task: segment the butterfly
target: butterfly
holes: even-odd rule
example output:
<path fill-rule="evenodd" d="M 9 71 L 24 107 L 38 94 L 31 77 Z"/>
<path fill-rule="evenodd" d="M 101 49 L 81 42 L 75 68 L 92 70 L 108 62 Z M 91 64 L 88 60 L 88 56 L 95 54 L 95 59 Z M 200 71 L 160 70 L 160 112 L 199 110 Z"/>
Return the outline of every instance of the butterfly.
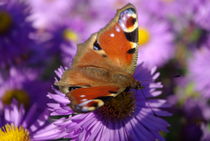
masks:
<path fill-rule="evenodd" d="M 66 95 L 71 101 L 70 105 L 72 109 L 76 112 L 80 113 L 84 113 L 93 111 L 103 106 L 105 102 L 115 97 L 123 92 L 133 88 L 137 89 L 141 88 L 140 82 L 136 81 L 133 75 L 136 66 L 138 50 L 138 17 L 136 9 L 132 4 L 127 4 L 122 8 L 118 10 L 114 18 L 102 29 L 98 32 L 92 34 L 88 40 L 83 43 L 77 45 L 77 51 L 72 63 L 71 67 L 66 70 L 59 81 L 54 84 L 59 87 L 60 91 L 66 94 Z"/>

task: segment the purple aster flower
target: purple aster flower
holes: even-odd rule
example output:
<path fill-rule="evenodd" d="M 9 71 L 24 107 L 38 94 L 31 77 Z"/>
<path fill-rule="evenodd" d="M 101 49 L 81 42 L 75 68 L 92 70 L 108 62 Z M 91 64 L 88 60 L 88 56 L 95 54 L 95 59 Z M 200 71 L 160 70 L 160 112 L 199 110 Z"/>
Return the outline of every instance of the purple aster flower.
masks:
<path fill-rule="evenodd" d="M 207 99 L 202 98 L 199 97 L 195 98 L 191 98 L 187 99 L 185 103 L 184 104 L 184 108 L 183 106 L 186 116 L 187 119 L 201 120 L 205 121 L 206 120 L 210 120 L 210 105 L 209 107 Z"/>
<path fill-rule="evenodd" d="M 37 112 L 36 107 L 35 105 L 31 107 L 31 108 L 27 113 L 21 104 L 19 107 L 17 101 L 13 101 L 11 105 L 4 108 L 4 110 L 1 116 L 0 127 L 0 136 L 1 140 L 7 141 L 10 140 L 31 141 L 49 140 L 61 138 L 67 134 L 61 130 L 54 125 L 58 123 L 56 122 L 61 122 L 62 119 L 50 124 L 47 120 L 48 120 L 48 113 L 46 112 L 41 113 Z"/>
<path fill-rule="evenodd" d="M 209 141 L 210 139 L 210 130 L 209 126 L 210 126 L 209 124 L 202 124 L 201 128 L 203 132 L 203 135 L 201 141 Z"/>
<path fill-rule="evenodd" d="M 70 100 L 65 96 L 66 95 L 55 89 L 54 88 L 55 93 L 49 93 L 48 96 L 49 98 L 54 100 L 56 102 L 48 104 L 51 115 L 55 116 L 70 115 L 66 120 L 66 121 L 60 124 L 56 125 L 66 130 L 68 134 L 67 138 L 68 137 L 74 140 L 83 140 L 87 141 L 98 140 L 112 140 L 110 141 L 129 140 L 154 141 L 155 139 L 164 140 L 159 134 L 160 131 L 167 131 L 168 123 L 159 117 L 165 116 L 169 116 L 171 114 L 163 110 L 163 108 L 167 108 L 169 106 L 165 100 L 159 99 L 153 99 L 161 94 L 160 88 L 162 88 L 162 84 L 159 82 L 155 82 L 159 75 L 159 73 L 156 73 L 155 68 L 150 71 L 141 65 L 137 67 L 138 72 L 135 73 L 135 78 L 139 80 L 142 84 L 144 88 L 141 90 L 134 91 L 129 93 L 123 93 L 109 101 L 104 106 L 93 112 L 82 114 L 78 114 L 73 116 L 74 112 L 72 110 L 69 106 Z M 59 68 L 56 72 L 59 79 L 65 70 L 63 68 Z"/>
<path fill-rule="evenodd" d="M 205 98 L 196 91 L 195 86 L 190 77 L 189 79 L 188 76 L 184 76 L 186 77 L 182 77 L 176 78 L 176 82 L 175 93 L 174 95 L 170 96 L 168 102 L 173 105 L 172 111 L 173 109 L 174 111 L 176 119 L 174 124 L 175 127 L 177 123 L 178 128 L 172 134 L 178 133 L 180 129 L 181 135 L 177 134 L 180 139 L 178 140 L 191 141 L 197 141 L 201 140 L 203 133 L 202 128 L 202 124 L 204 124 L 208 121 L 210 120 L 210 108 L 208 103 L 208 99 Z"/>
<path fill-rule="evenodd" d="M 38 103 L 38 107 L 41 111 L 46 104 L 46 102 L 50 102 L 49 101 L 46 96 L 46 92 L 48 91 L 50 87 L 50 83 L 42 81 L 37 79 L 39 73 L 37 71 L 28 69 L 22 69 L 12 68 L 9 70 L 9 74 L 4 74 L 4 78 L 2 74 L 1 76 L 0 89 L 0 109 L 2 110 L 5 104 L 10 104 L 13 98 L 17 100 L 20 103 L 24 104 L 27 108 L 34 103 Z"/>
<path fill-rule="evenodd" d="M 151 2 L 148 2 L 144 0 L 139 1 L 139 5 L 141 5 L 141 9 L 145 11 L 150 14 L 151 14 L 151 17 L 157 17 L 163 19 L 165 19 L 172 23 L 170 23 L 174 29 L 174 30 L 179 31 L 188 26 L 193 15 L 193 5 L 191 0 L 151 0 Z M 183 7 L 184 5 L 184 9 Z"/>
<path fill-rule="evenodd" d="M 43 48 L 43 55 L 41 56 L 46 56 L 45 59 L 46 60 L 52 60 L 56 58 L 57 60 L 55 63 L 54 61 L 52 65 L 56 66 L 57 65 L 61 63 L 58 61 L 62 61 L 63 64 L 67 66 L 69 65 L 72 59 L 72 58 L 76 52 L 76 44 L 80 39 L 79 35 L 80 33 L 79 29 L 77 28 L 78 30 L 73 30 L 72 25 L 59 25 L 53 29 L 40 32 L 38 32 L 35 34 L 34 35 L 34 39 L 39 43 L 37 44 Z M 53 61 L 46 61 L 46 63 L 51 62 Z"/>
<path fill-rule="evenodd" d="M 149 3 L 143 0 L 141 0 L 140 3 L 141 6 L 142 4 L 142 9 L 158 17 L 165 18 L 177 18 L 179 16 L 184 16 L 185 18 L 190 17 L 191 14 L 192 16 L 192 10 L 193 2 L 188 0 L 174 0 L 176 1 L 170 0 L 153 0 Z M 185 6 L 185 8 L 182 7 Z M 179 18 L 184 18 L 182 17 L 181 17 Z M 190 2 L 192 3 L 189 3 Z"/>
<path fill-rule="evenodd" d="M 1 23 L 0 26 L 0 67 L 4 67 L 11 64 L 18 64 L 30 57 L 29 56 L 34 42 L 29 38 L 29 34 L 33 31 L 33 29 L 30 22 L 27 21 L 27 17 L 29 16 L 30 12 L 28 6 L 20 0 L 13 0 L 7 1 L 9 0 L 5 0 L 0 2 L 0 19 Z"/>
<path fill-rule="evenodd" d="M 210 66 L 209 62 L 210 56 L 210 48 L 209 50 L 208 45 L 205 45 L 205 46 L 194 52 L 193 55 L 188 61 L 189 78 L 195 83 L 196 90 L 201 93 L 204 97 L 209 98 L 210 98 L 210 83 L 208 75 L 209 77 L 210 75 Z"/>
<path fill-rule="evenodd" d="M 196 89 L 194 83 L 193 83 L 191 78 L 188 78 L 188 76 L 184 77 L 181 77 L 176 79 L 176 83 L 177 83 L 176 87 L 176 91 L 175 94 L 177 95 L 173 95 L 173 102 L 172 100 L 168 103 L 173 104 L 179 104 L 180 107 L 183 112 L 185 117 L 189 120 L 206 121 L 210 120 L 210 107 L 208 103 L 208 99 L 205 98 L 201 95 L 199 93 Z M 171 99 L 172 99 L 172 98 L 168 98 Z"/>
<path fill-rule="evenodd" d="M 148 3 L 147 1 L 141 0 L 140 3 L 142 9 L 153 15 L 158 17 L 167 19 L 170 21 L 172 21 L 172 23 L 175 29 L 178 29 L 178 31 L 190 25 L 192 21 L 193 22 L 194 22 L 204 29 L 208 30 L 210 29 L 209 22 L 209 11 L 210 5 L 208 0 L 152 0 L 152 1 Z"/>
<path fill-rule="evenodd" d="M 99 1 L 93 0 L 89 1 L 85 0 L 79 0 L 81 1 L 76 1 L 72 2 L 72 5 L 70 9 L 69 16 L 62 22 L 65 22 L 70 27 L 75 30 L 75 28 L 78 32 L 75 33 L 77 33 L 79 38 L 79 42 L 82 42 L 88 38 L 89 38 L 90 34 L 96 32 L 102 28 L 102 25 L 105 25 L 107 21 L 111 19 L 116 10 L 116 6 L 117 0 L 106 0 L 106 4 L 102 3 L 97 2 Z M 106 12 L 104 12 L 104 9 L 106 9 Z M 120 7 L 119 5 L 118 9 Z"/>
<path fill-rule="evenodd" d="M 32 8 L 32 14 L 30 18 L 33 22 L 34 27 L 35 27 L 40 30 L 52 29 L 59 25 L 67 19 L 68 19 L 70 12 L 71 9 L 73 9 L 73 5 L 75 2 L 74 0 L 68 1 L 70 0 L 61 0 L 63 1 L 57 0 L 50 1 L 48 0 L 30 0 L 28 2 Z"/>
<path fill-rule="evenodd" d="M 71 45 L 70 46 L 66 45 L 62 44 L 64 45 L 61 45 L 62 54 L 61 55 L 63 64 L 66 66 L 70 66 L 73 58 L 74 55 L 75 57 L 76 44 L 75 43 L 71 43 Z"/>
<path fill-rule="evenodd" d="M 54 30 L 54 31 L 61 26 L 63 26 L 65 27 L 76 35 L 71 35 L 70 40 L 73 36 L 73 40 L 74 42 L 76 38 L 76 43 L 81 42 L 89 38 L 89 35 L 97 31 L 101 28 L 101 25 L 105 24 L 104 15 L 108 15 L 107 14 L 101 15 L 102 11 L 101 8 L 103 7 L 97 7 L 93 8 L 92 5 L 93 1 L 81 0 L 79 1 L 72 1 L 71 6 L 71 8 L 69 8 L 68 17 L 66 17 L 56 26 L 52 26 L 54 27 L 50 29 L 51 31 Z M 96 16 L 96 15 L 92 13 L 99 13 L 100 15 L 101 16 Z M 109 9 L 106 9 L 106 11 L 109 11 Z M 96 10 L 97 12 L 96 12 L 92 12 Z M 99 9 L 101 10 L 99 11 L 97 11 Z M 112 18 L 110 16 L 110 15 L 108 17 Z"/>
<path fill-rule="evenodd" d="M 168 23 L 164 21 L 155 19 L 150 17 L 142 12 L 140 12 L 139 24 L 139 42 L 140 46 L 139 51 L 139 56 L 138 61 L 140 62 L 144 62 L 144 66 L 145 65 L 150 68 L 157 66 L 159 67 L 163 65 L 173 57 L 175 50 L 175 46 L 173 43 L 174 37 L 171 31 L 170 32 L 170 27 Z"/>
<path fill-rule="evenodd" d="M 193 17 L 195 23 L 196 23 L 203 28 L 207 30 L 210 30 L 210 23 L 209 25 L 210 19 L 210 4 L 209 0 L 205 0 L 199 1 L 200 0 L 195 0 L 194 5 L 195 3 L 195 13 Z"/>

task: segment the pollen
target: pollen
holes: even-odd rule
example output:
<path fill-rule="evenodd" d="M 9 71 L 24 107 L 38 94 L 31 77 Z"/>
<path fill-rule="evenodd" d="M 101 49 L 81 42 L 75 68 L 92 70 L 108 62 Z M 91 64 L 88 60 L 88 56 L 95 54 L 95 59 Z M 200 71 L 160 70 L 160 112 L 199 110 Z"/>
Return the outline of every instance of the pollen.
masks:
<path fill-rule="evenodd" d="M 138 31 L 139 36 L 138 34 L 139 42 L 138 41 L 139 45 L 145 45 L 149 42 L 150 38 L 151 38 L 150 33 L 146 28 L 143 28 L 139 27 L 139 33 Z"/>
<path fill-rule="evenodd" d="M 5 126 L 0 129 L 0 137 L 1 141 L 30 141 L 30 138 L 28 130 L 27 130 L 21 126 L 19 127 L 17 127 L 13 125 L 6 124 Z"/>
<path fill-rule="evenodd" d="M 70 40 L 71 41 L 77 42 L 79 38 L 78 37 L 78 36 L 75 31 L 74 33 L 72 30 L 66 29 L 64 32 L 64 37 L 66 40 Z"/>
<path fill-rule="evenodd" d="M 26 108 L 29 107 L 30 101 L 30 99 L 28 93 L 23 90 L 17 89 L 12 89 L 14 90 L 9 90 L 5 92 L 1 99 L 4 104 L 11 104 L 12 100 L 15 99 L 21 104 L 23 104 Z"/>
<path fill-rule="evenodd" d="M 12 23 L 12 19 L 8 12 L 0 11 L 0 22 L 1 20 L 0 25 L 0 35 L 2 35 L 6 33 L 10 30 Z"/>
<path fill-rule="evenodd" d="M 106 102 L 105 101 L 105 105 L 98 109 L 96 112 L 99 116 L 107 120 L 116 121 L 123 119 L 124 119 L 131 116 L 134 111 L 135 105 L 135 100 L 133 94 L 128 92 L 124 92 L 115 97 L 110 100 Z"/>

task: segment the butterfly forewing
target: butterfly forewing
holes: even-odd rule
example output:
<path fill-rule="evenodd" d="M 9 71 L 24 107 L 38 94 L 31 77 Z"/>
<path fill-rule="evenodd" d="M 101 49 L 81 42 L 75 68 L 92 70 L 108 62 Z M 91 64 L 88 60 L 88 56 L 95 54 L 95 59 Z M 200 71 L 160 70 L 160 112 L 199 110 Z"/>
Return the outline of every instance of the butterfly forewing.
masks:
<path fill-rule="evenodd" d="M 130 73 L 133 73 L 134 68 L 135 68 L 137 52 L 138 40 L 138 23 L 137 14 L 135 9 L 132 5 L 128 5 L 123 8 L 119 10 L 118 11 L 115 17 L 105 28 L 98 32 L 97 41 L 101 48 L 101 50 L 104 50 L 104 55 L 106 55 L 108 59 L 109 59 L 117 66 L 121 68 Z"/>

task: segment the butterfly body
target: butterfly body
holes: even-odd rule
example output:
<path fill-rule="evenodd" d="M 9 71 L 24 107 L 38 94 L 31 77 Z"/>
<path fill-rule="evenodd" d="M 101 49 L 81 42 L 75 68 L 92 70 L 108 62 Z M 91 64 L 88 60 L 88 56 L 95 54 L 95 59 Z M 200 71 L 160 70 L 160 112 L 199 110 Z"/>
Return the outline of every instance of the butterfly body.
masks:
<path fill-rule="evenodd" d="M 134 88 L 136 89 L 140 87 L 139 82 L 135 80 L 132 76 L 135 68 L 137 55 L 138 29 L 137 16 L 136 11 L 133 5 L 129 4 L 117 11 L 117 13 L 115 16 L 107 26 L 96 33 L 92 34 L 90 38 L 85 42 L 78 45 L 77 52 L 71 67 L 65 71 L 60 81 L 56 83 L 60 88 L 62 92 L 66 93 L 71 101 L 71 106 L 74 111 L 79 112 L 89 112 L 94 110 L 104 105 L 104 102 L 130 88 Z"/>

